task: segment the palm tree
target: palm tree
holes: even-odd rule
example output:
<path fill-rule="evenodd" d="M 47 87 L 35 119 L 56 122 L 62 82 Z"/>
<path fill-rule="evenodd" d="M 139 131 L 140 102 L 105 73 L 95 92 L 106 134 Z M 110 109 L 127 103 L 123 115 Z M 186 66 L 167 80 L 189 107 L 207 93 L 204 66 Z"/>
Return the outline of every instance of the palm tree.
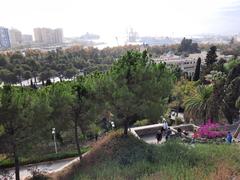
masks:
<path fill-rule="evenodd" d="M 185 111 L 191 115 L 192 117 L 197 118 L 204 119 L 204 124 L 206 123 L 206 119 L 211 118 L 210 115 L 210 110 L 212 106 L 212 104 L 210 103 L 212 92 L 213 94 L 213 86 L 209 85 L 208 86 L 204 85 L 198 86 L 196 94 L 188 98 L 187 99 L 185 102 Z"/>

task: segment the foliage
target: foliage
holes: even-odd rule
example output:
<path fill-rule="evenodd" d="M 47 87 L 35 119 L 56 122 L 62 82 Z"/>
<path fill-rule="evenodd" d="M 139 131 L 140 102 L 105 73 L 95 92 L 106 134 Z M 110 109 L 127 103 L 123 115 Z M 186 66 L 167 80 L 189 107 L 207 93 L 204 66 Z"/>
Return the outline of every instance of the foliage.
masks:
<path fill-rule="evenodd" d="M 15 171 L 16 171 L 15 175 L 17 180 L 19 180 L 19 158 L 25 153 L 33 149 L 29 148 L 38 138 L 38 134 L 40 127 L 36 128 L 37 122 L 36 124 L 34 120 L 36 115 L 33 110 L 32 107 L 35 101 L 34 100 L 35 96 L 31 96 L 32 92 L 26 89 L 15 88 L 9 85 L 3 87 L 1 94 L 0 118 L 0 123 L 4 129 L 4 133 L 0 139 L 1 146 L 5 151 L 5 153 L 9 155 L 15 159 Z M 36 133 L 31 134 L 32 130 Z"/>
<path fill-rule="evenodd" d="M 193 81 L 195 81 L 199 80 L 200 76 L 200 72 L 201 62 L 201 58 L 198 58 L 197 63 L 194 74 Z"/>
<path fill-rule="evenodd" d="M 178 49 L 178 52 L 195 53 L 199 53 L 200 51 L 197 43 L 192 43 L 192 39 L 186 39 L 184 36 L 183 40 L 182 40 L 180 45 Z"/>
<path fill-rule="evenodd" d="M 143 126 L 151 124 L 149 120 L 148 119 L 144 119 L 142 120 L 138 120 L 132 125 L 138 127 L 139 126 Z"/>
<path fill-rule="evenodd" d="M 116 52 L 112 51 L 111 53 L 105 50 L 101 51 L 95 48 L 72 47 L 64 50 L 60 48 L 54 51 L 43 52 L 38 50 L 27 50 L 23 56 L 20 51 L 10 52 L 6 54 L 0 54 L 0 80 L 7 83 L 15 84 L 27 79 L 34 78 L 35 84 L 37 80 L 44 81 L 54 77 L 59 77 L 61 80 L 75 77 L 82 71 L 89 73 L 95 70 L 107 70 L 114 61 L 115 59 L 111 54 L 120 55 Z"/>
<path fill-rule="evenodd" d="M 217 83 L 215 82 L 220 81 L 226 79 L 226 76 L 223 72 L 219 71 L 211 71 L 210 74 L 206 75 L 205 78 L 206 80 L 212 83 Z"/>
<path fill-rule="evenodd" d="M 127 134 L 127 130 L 129 123 L 134 123 L 137 119 L 142 118 L 148 118 L 153 121 L 157 121 L 160 116 L 164 111 L 165 109 L 164 105 L 167 100 L 170 93 L 173 81 L 173 76 L 165 66 L 164 64 L 156 64 L 148 57 L 146 52 L 141 53 L 136 51 L 128 51 L 126 55 L 119 59 L 112 67 L 110 72 L 103 75 L 99 87 L 104 89 L 100 89 L 99 92 L 104 92 L 105 96 L 104 99 L 109 103 L 111 111 L 116 115 L 125 129 L 125 134 Z"/>
<path fill-rule="evenodd" d="M 170 107 L 173 108 L 180 107 L 185 108 L 184 103 L 189 96 L 193 96 L 196 92 L 196 90 L 197 84 L 194 82 L 186 80 L 182 80 L 177 82 L 176 83 L 173 89 L 171 100 Z"/>
<path fill-rule="evenodd" d="M 180 67 L 176 65 L 172 65 L 172 64 L 169 66 L 167 67 L 170 67 L 170 71 L 173 73 L 177 80 L 180 80 L 181 77 L 183 72 L 182 71 Z"/>
<path fill-rule="evenodd" d="M 181 118 L 177 117 L 175 119 L 176 126 L 177 125 L 183 124 L 183 122 Z"/>
<path fill-rule="evenodd" d="M 211 120 L 207 120 L 209 121 L 205 124 L 201 125 L 199 129 L 197 130 L 197 134 L 198 133 L 200 137 L 205 138 L 211 139 L 215 138 L 224 137 L 227 135 L 227 132 L 223 130 L 220 129 L 220 124 L 211 122 Z"/>
<path fill-rule="evenodd" d="M 226 63 L 224 64 L 224 68 L 225 72 L 229 72 L 235 67 L 239 64 L 240 64 L 240 60 L 236 59 L 232 59 L 230 60 Z"/>
<path fill-rule="evenodd" d="M 207 119 L 212 118 L 210 112 L 211 105 L 209 102 L 211 95 L 213 92 L 213 86 L 210 85 L 206 86 L 202 85 L 197 88 L 197 91 L 195 95 L 191 97 L 188 97 L 185 103 L 186 111 L 192 115 L 192 117 L 203 119 Z M 205 124 L 205 121 L 204 122 Z"/>
<path fill-rule="evenodd" d="M 238 77 L 237 77 L 233 80 L 231 82 L 226 88 L 225 91 L 225 95 L 223 99 L 224 103 L 225 103 L 223 108 L 224 112 L 224 114 L 230 123 L 232 123 L 233 120 L 238 117 L 238 109 L 236 107 L 236 101 L 237 99 L 240 95 L 240 90 L 239 92 L 240 86 L 240 76 Z"/>
<path fill-rule="evenodd" d="M 75 46 L 66 49 L 58 48 L 49 52 L 43 51 L 30 49 L 26 50 L 24 54 L 19 51 L 15 51 L 4 53 L 0 53 L 0 80 L 6 83 L 15 84 L 27 79 L 33 78 L 35 83 L 41 80 L 44 82 L 50 78 L 59 77 L 61 81 L 65 79 L 71 79 L 78 76 L 82 73 L 87 74 L 97 71 L 105 72 L 110 69 L 111 66 L 115 61 L 118 58 L 123 54 L 130 50 L 139 50 L 140 46 L 128 45 L 130 46 L 124 46 L 109 48 L 105 48 L 101 50 L 91 47 L 85 48 L 87 47 Z M 148 47 L 148 52 L 155 57 L 170 51 L 176 51 L 178 45 L 171 45 L 167 46 L 154 46 Z"/>
<path fill-rule="evenodd" d="M 209 51 L 208 50 L 207 56 L 205 60 L 207 66 L 211 66 L 212 65 L 216 62 L 217 62 L 217 57 L 216 53 L 217 47 L 216 46 L 212 46 Z"/>

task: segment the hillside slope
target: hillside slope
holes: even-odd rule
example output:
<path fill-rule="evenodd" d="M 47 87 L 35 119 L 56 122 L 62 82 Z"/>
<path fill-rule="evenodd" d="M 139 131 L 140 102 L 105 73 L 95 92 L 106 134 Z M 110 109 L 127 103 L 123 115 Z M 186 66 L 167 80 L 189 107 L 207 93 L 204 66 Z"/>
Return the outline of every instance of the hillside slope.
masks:
<path fill-rule="evenodd" d="M 112 179 L 127 179 L 131 180 L 138 179 L 215 179 L 231 179 L 233 178 L 240 179 L 240 156 L 235 152 L 239 152 L 239 146 L 233 145 L 220 145 L 208 144 L 196 145 L 194 148 L 188 145 L 184 145 L 174 141 L 159 146 L 153 145 L 149 145 L 139 140 L 132 136 L 124 137 L 119 132 L 115 132 L 109 134 L 97 143 L 89 154 L 84 157 L 82 161 L 60 173 L 50 176 L 55 179 L 62 179 L 66 180 L 73 179 L 77 180 L 88 179 L 97 179 L 101 180 Z"/>

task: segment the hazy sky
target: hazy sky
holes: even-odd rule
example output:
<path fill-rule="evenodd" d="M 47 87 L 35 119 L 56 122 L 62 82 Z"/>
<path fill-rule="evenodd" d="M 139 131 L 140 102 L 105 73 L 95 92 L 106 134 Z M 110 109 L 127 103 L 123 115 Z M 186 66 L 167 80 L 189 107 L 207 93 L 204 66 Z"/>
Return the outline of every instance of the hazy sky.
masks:
<path fill-rule="evenodd" d="M 129 27 L 134 28 L 140 35 L 169 36 L 183 36 L 192 34 L 203 33 L 231 34 L 240 33 L 240 0 L 0 0 L 1 11 L 0 12 L 0 26 L 4 26 L 9 28 L 13 27 L 18 29 L 25 33 L 33 34 L 32 28 L 37 27 L 63 28 L 65 37 L 79 36 L 87 32 L 95 33 L 104 36 L 117 36 L 125 33 Z"/>

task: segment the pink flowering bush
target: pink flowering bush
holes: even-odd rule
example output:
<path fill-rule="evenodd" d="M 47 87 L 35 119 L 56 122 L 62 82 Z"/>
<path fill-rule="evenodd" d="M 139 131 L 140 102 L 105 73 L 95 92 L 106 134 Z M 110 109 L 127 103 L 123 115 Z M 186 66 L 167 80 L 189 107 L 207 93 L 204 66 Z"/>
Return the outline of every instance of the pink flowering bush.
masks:
<path fill-rule="evenodd" d="M 211 120 L 207 120 L 209 121 L 205 124 L 200 126 L 200 127 L 197 132 L 199 136 L 199 137 L 204 138 L 212 139 L 215 138 L 225 137 L 227 133 L 225 130 L 221 130 L 220 124 L 211 122 Z"/>

